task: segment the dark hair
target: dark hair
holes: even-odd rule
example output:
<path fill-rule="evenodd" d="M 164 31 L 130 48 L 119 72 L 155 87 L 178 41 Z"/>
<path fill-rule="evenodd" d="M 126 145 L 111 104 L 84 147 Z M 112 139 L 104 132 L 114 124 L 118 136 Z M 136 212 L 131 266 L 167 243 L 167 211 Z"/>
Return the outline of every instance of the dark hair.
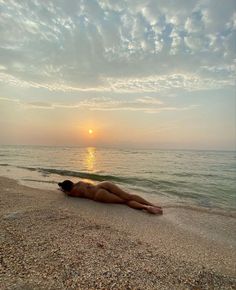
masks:
<path fill-rule="evenodd" d="M 62 189 L 64 191 L 70 192 L 72 190 L 73 186 L 74 185 L 72 181 L 68 180 L 63 181 L 62 183 L 58 183 L 58 184 Z"/>

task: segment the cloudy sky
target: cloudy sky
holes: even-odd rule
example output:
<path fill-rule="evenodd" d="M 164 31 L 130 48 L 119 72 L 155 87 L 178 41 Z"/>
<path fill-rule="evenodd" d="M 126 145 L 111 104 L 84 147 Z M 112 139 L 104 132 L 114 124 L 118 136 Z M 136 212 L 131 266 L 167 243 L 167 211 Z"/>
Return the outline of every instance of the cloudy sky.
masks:
<path fill-rule="evenodd" d="M 56 1 L 42 0 L 0 0 L 0 116 L 1 144 L 24 144 L 121 146 L 163 148 L 235 149 L 235 117 L 236 113 L 235 94 L 235 76 L 236 2 L 232 0 L 174 0 L 60 0 Z M 93 134 L 88 133 L 89 128 L 93 130 Z"/>

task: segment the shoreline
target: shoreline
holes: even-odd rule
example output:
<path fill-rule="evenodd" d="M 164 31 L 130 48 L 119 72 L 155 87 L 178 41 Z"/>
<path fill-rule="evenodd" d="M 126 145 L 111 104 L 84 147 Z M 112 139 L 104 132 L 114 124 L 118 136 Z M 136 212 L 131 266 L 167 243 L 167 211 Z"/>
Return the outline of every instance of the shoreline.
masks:
<path fill-rule="evenodd" d="M 18 184 L 15 180 L 0 176 L 1 196 L 1 242 L 3 246 L 3 254 L 1 266 L 3 289 L 66 289 L 130 289 L 176 289 L 203 289 L 210 286 L 216 289 L 230 289 L 236 286 L 236 273 L 234 267 L 236 260 L 236 244 L 235 237 L 236 221 L 235 217 L 219 216 L 205 212 L 198 212 L 189 209 L 164 206 L 164 216 L 154 216 L 147 213 L 131 209 L 123 205 L 103 204 L 88 200 L 66 197 L 62 192 L 32 188 Z"/>
<path fill-rule="evenodd" d="M 52 147 L 34 149 L 26 147 L 25 149 L 16 147 L 15 149 L 1 150 L 3 158 L 0 167 L 0 175 L 19 180 L 26 186 L 54 190 L 58 180 L 67 179 L 74 181 L 81 179 L 87 180 L 92 183 L 104 180 L 109 180 L 132 192 L 140 194 L 164 204 L 173 204 L 196 206 L 196 207 L 213 209 L 236 213 L 236 207 L 234 173 L 235 164 L 233 161 L 236 154 L 225 155 L 223 151 L 218 156 L 213 153 L 209 154 L 195 154 L 193 150 L 186 154 L 172 153 L 163 151 L 156 154 L 156 151 L 144 152 L 113 150 L 108 152 L 94 148 L 92 151 L 87 148 L 82 148 L 71 151 L 64 147 L 58 150 Z M 131 165 L 134 157 L 137 158 L 138 165 L 134 171 Z M 53 154 L 55 161 L 54 165 L 48 161 Z M 196 164 L 186 170 L 184 164 Z M 65 155 L 68 160 L 64 163 Z M 73 161 L 76 155 L 76 162 Z M 34 157 L 39 155 L 39 159 Z M 103 161 L 100 163 L 100 157 Z M 79 168 L 76 164 L 80 164 Z"/>

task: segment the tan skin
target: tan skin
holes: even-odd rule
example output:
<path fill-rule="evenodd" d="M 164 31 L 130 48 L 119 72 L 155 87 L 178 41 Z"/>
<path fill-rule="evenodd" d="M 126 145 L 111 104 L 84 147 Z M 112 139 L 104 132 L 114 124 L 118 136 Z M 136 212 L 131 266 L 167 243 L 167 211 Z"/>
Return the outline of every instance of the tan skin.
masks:
<path fill-rule="evenodd" d="M 90 199 L 96 201 L 106 203 L 112 203 L 125 204 L 132 208 L 141 210 L 145 210 L 152 214 L 163 214 L 162 208 L 149 202 L 143 198 L 137 195 L 131 194 L 124 191 L 116 185 L 110 182 L 105 181 L 101 182 L 96 185 L 91 184 L 86 182 L 81 181 L 76 183 L 74 183 L 71 192 L 64 191 L 67 195 L 72 196 Z"/>

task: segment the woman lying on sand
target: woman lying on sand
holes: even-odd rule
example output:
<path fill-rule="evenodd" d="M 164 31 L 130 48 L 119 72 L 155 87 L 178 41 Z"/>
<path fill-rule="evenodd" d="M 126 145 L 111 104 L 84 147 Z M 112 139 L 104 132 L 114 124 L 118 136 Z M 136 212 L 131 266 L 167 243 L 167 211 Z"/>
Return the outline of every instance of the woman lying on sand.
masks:
<path fill-rule="evenodd" d="M 66 180 L 61 183 L 58 183 L 62 191 L 66 193 L 67 195 L 72 196 L 86 198 L 96 201 L 107 203 L 114 203 L 125 204 L 134 209 L 146 210 L 150 213 L 155 214 L 163 214 L 162 208 L 151 203 L 147 201 L 138 195 L 130 194 L 124 191 L 114 184 L 110 182 L 105 181 L 95 185 L 85 182 L 80 181 L 80 182 L 74 184 L 71 180 Z"/>

